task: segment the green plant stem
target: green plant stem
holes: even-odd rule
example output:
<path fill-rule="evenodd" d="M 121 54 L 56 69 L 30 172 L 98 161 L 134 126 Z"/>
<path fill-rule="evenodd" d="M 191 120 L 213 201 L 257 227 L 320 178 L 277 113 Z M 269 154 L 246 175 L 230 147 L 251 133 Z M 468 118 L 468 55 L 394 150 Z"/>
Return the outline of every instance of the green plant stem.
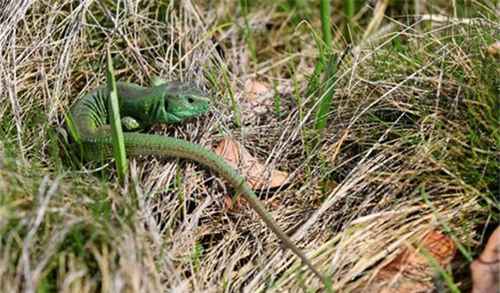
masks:
<path fill-rule="evenodd" d="M 332 49 L 332 35 L 330 27 L 331 26 L 330 21 L 331 10 L 329 0 L 321 0 L 320 5 L 320 10 L 322 27 L 323 39 L 326 51 L 330 53 Z"/>
<path fill-rule="evenodd" d="M 125 183 L 125 178 L 127 171 L 127 160 L 126 156 L 124 138 L 121 124 L 121 120 L 119 110 L 119 106 L 116 82 L 114 72 L 113 65 L 109 48 L 107 50 L 107 85 L 109 93 L 108 106 L 110 110 L 111 130 L 112 134 L 113 154 L 119 179 L 121 183 Z"/>

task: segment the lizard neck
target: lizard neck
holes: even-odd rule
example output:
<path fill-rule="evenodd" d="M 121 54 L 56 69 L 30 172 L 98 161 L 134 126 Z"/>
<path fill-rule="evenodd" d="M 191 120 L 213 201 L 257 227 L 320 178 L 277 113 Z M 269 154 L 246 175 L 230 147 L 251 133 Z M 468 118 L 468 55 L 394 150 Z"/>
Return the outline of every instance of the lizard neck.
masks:
<path fill-rule="evenodd" d="M 144 126 L 149 126 L 160 120 L 165 110 L 165 85 L 160 85 L 149 88 L 146 88 L 135 85 L 127 84 L 119 84 L 118 89 L 121 117 L 128 116 L 132 117 L 138 121 Z"/>

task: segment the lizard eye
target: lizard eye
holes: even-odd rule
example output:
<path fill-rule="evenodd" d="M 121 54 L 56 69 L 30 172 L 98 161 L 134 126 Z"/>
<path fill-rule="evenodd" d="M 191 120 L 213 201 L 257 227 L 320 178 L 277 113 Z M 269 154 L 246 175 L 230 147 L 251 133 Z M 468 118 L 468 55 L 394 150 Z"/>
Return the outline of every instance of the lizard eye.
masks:
<path fill-rule="evenodd" d="M 188 97 L 187 101 L 189 101 L 187 102 L 191 104 L 194 103 L 194 99 L 192 97 Z"/>

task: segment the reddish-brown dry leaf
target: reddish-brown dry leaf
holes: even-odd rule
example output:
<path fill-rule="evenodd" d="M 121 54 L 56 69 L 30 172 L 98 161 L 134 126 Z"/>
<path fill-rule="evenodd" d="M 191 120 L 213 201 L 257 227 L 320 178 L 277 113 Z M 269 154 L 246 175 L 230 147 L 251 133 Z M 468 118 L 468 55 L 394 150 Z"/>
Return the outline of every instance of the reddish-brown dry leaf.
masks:
<path fill-rule="evenodd" d="M 238 196 L 235 198 L 226 195 L 225 197 L 224 195 L 224 207 L 226 211 L 238 211 L 244 209 L 250 208 L 249 204 L 248 203 L 244 197 Z"/>
<path fill-rule="evenodd" d="M 500 225 L 490 237 L 485 248 L 480 256 L 471 265 L 471 270 L 473 282 L 473 288 L 472 293 L 493 293 L 500 292 Z"/>
<path fill-rule="evenodd" d="M 236 141 L 230 138 L 225 138 L 219 143 L 215 149 L 215 153 L 221 156 L 233 167 L 239 170 L 246 179 L 250 186 L 255 190 L 269 188 L 273 188 L 283 185 L 288 176 L 288 173 L 277 170 L 270 170 L 263 165 Z"/>
<path fill-rule="evenodd" d="M 431 231 L 424 236 L 417 248 L 409 247 L 405 249 L 393 260 L 381 269 L 375 277 L 372 284 L 367 288 L 369 292 L 399 293 L 422 292 L 429 292 L 434 289 L 434 285 L 432 281 L 435 274 L 435 269 L 429 261 L 428 256 L 432 257 L 441 267 L 445 267 L 449 265 L 456 251 L 456 246 L 452 240 L 438 231 Z M 421 250 L 427 251 L 427 257 Z"/>
<path fill-rule="evenodd" d="M 225 210 L 228 211 L 232 210 L 233 208 L 233 204 L 232 197 L 226 195 L 226 196 L 223 197 L 223 201 Z"/>

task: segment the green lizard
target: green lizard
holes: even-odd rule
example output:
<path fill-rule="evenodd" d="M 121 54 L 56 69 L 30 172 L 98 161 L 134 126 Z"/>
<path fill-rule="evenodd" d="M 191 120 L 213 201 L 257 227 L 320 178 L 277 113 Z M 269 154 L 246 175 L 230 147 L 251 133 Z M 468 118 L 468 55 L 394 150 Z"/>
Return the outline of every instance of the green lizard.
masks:
<path fill-rule="evenodd" d="M 189 84 L 175 82 L 167 83 L 160 80 L 155 80 L 152 87 L 143 87 L 129 83 L 117 83 L 120 112 L 123 117 L 122 122 L 123 128 L 127 131 L 144 129 L 156 123 L 177 123 L 200 115 L 208 111 L 209 100 L 201 91 Z M 127 154 L 131 156 L 152 155 L 163 157 L 171 157 L 191 160 L 201 164 L 216 172 L 231 184 L 237 193 L 242 194 L 264 222 L 278 237 L 283 243 L 285 247 L 291 250 L 323 281 L 323 277 L 304 254 L 279 227 L 264 207 L 244 178 L 222 158 L 204 147 L 176 138 L 133 132 L 124 132 L 124 138 Z M 83 152 L 82 157 L 88 160 L 100 160 L 112 157 L 112 150 L 111 129 L 109 124 L 108 99 L 109 93 L 107 87 L 101 87 L 81 99 L 71 108 L 72 120 L 79 137 Z"/>

